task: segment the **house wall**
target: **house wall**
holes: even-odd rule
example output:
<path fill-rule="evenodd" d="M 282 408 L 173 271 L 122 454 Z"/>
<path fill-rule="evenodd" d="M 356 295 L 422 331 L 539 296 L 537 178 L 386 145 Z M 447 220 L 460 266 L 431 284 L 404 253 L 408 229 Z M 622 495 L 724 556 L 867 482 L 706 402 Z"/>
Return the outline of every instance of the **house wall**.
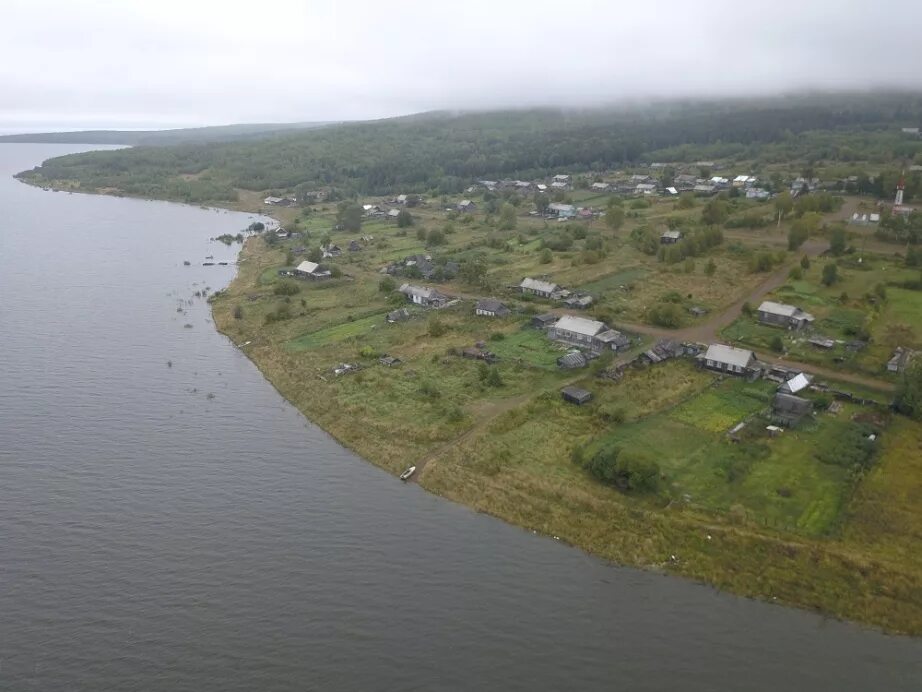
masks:
<path fill-rule="evenodd" d="M 477 315 L 495 317 L 496 313 L 478 308 L 475 311 Z"/>
<path fill-rule="evenodd" d="M 792 325 L 792 319 L 787 317 L 763 311 L 759 311 L 759 321 L 765 325 L 786 327 L 793 326 L 800 326 L 798 325 Z"/>

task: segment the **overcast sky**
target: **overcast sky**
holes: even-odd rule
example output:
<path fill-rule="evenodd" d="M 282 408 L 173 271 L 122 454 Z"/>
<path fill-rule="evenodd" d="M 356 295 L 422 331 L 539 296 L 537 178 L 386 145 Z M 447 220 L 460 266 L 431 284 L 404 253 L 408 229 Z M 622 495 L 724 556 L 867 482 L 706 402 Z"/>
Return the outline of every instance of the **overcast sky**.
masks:
<path fill-rule="evenodd" d="M 0 130 L 166 126 L 375 118 L 441 108 L 462 109 L 536 105 L 587 105 L 634 97 L 765 93 L 811 88 L 922 87 L 922 0 L 772 0 L 767 2 L 668 0 L 465 0 L 459 3 L 430 0 L 0 0 Z"/>

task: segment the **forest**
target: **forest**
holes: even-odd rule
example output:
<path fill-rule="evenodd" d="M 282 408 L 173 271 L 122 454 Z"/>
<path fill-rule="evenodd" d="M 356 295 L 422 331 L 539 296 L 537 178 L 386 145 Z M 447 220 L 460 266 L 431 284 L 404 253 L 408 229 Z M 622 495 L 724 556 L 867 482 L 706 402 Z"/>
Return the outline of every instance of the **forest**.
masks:
<path fill-rule="evenodd" d="M 477 178 L 539 178 L 563 170 L 573 173 L 599 171 L 653 161 L 693 162 L 701 159 L 728 158 L 753 161 L 910 162 L 922 159 L 922 139 L 904 136 L 900 127 L 918 126 L 922 118 L 922 95 L 901 93 L 811 95 L 711 101 L 671 101 L 619 107 L 576 110 L 546 109 L 452 114 L 439 112 L 367 122 L 348 123 L 275 135 L 266 139 L 151 146 L 70 155 L 52 159 L 20 176 L 35 182 L 67 181 L 84 189 L 117 190 L 123 194 L 195 202 L 236 200 L 237 189 L 302 192 L 322 188 L 335 190 L 339 196 L 417 192 L 458 193 Z"/>

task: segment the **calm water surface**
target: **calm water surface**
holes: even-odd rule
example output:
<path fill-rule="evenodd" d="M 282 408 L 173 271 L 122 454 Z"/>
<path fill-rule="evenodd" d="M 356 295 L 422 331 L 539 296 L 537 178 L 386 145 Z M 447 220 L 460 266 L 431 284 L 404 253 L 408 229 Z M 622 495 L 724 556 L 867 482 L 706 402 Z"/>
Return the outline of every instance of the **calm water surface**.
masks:
<path fill-rule="evenodd" d="M 9 175 L 79 146 L 0 144 L 0 689 L 53 691 L 448 690 L 922 690 L 922 641 L 887 636 L 805 613 L 727 596 L 685 581 L 606 565 L 583 554 L 404 485 L 343 449 L 284 402 L 247 359 L 214 330 L 207 305 L 193 293 L 226 285 L 235 268 L 200 266 L 206 255 L 233 261 L 236 251 L 208 238 L 245 228 L 251 217 L 171 204 L 48 192 L 17 183 Z"/>

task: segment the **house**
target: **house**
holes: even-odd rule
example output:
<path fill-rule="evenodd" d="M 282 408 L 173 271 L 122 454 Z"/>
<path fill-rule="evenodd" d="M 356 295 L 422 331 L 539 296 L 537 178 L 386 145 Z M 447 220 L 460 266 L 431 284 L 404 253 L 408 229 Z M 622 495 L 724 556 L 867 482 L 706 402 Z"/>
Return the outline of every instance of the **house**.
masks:
<path fill-rule="evenodd" d="M 558 174 L 553 177 L 553 181 L 556 182 L 569 183 L 570 179 L 570 175 L 566 174 Z"/>
<path fill-rule="evenodd" d="M 550 184 L 551 188 L 555 190 L 566 190 L 569 188 L 569 184 L 566 182 L 559 181 L 555 181 Z"/>
<path fill-rule="evenodd" d="M 612 329 L 602 322 L 572 315 L 563 315 L 548 330 L 548 336 L 551 340 L 586 349 L 593 353 L 598 353 L 604 350 L 622 350 L 630 346 L 630 340 L 622 333 Z"/>
<path fill-rule="evenodd" d="M 382 213 L 380 206 L 371 204 L 363 204 L 363 211 L 366 216 L 378 215 Z"/>
<path fill-rule="evenodd" d="M 489 191 L 494 191 L 498 184 L 497 181 L 485 180 L 478 180 L 478 184 L 482 186 Z"/>
<path fill-rule="evenodd" d="M 470 200 L 466 199 L 460 201 L 457 206 L 457 211 L 465 213 L 470 213 L 476 211 L 476 206 L 474 202 Z"/>
<path fill-rule="evenodd" d="M 704 366 L 713 370 L 734 374 L 749 374 L 756 364 L 756 357 L 752 351 L 719 344 L 711 344 L 705 353 L 698 357 Z"/>
<path fill-rule="evenodd" d="M 730 182 L 726 177 L 715 176 L 710 179 L 710 183 L 714 185 L 718 189 L 728 189 Z"/>
<path fill-rule="evenodd" d="M 408 196 L 405 194 L 401 194 L 396 197 L 396 203 L 401 205 L 405 205 L 407 204 Z"/>
<path fill-rule="evenodd" d="M 557 315 L 549 313 L 547 314 L 533 316 L 531 322 L 531 326 L 540 329 L 546 329 L 553 325 L 559 318 Z"/>
<path fill-rule="evenodd" d="M 400 210 L 396 209 L 389 209 L 386 213 L 386 217 L 388 221 L 396 222 L 400 215 Z"/>
<path fill-rule="evenodd" d="M 673 244 L 678 243 L 682 236 L 682 232 L 678 230 L 667 230 L 661 234 L 660 239 L 660 244 Z"/>
<path fill-rule="evenodd" d="M 579 351 L 572 351 L 557 359 L 557 366 L 562 369 L 577 369 L 585 367 L 588 363 L 588 359 Z"/>
<path fill-rule="evenodd" d="M 334 244 L 330 244 L 323 248 L 322 249 L 322 254 L 323 258 L 337 257 L 341 255 L 342 251 L 340 247 Z"/>
<path fill-rule="evenodd" d="M 605 182 L 596 182 L 591 184 L 591 190 L 602 192 L 608 192 L 611 188 L 610 184 Z"/>
<path fill-rule="evenodd" d="M 266 205 L 277 205 L 282 204 L 283 198 L 273 196 L 269 196 L 263 199 L 263 203 Z"/>
<path fill-rule="evenodd" d="M 559 218 L 574 218 L 577 214 L 577 210 L 574 205 L 559 203 L 552 203 L 548 205 L 547 209 L 549 213 L 555 215 Z"/>
<path fill-rule="evenodd" d="M 411 314 L 407 308 L 401 308 L 388 313 L 386 314 L 386 323 L 393 324 L 409 320 L 411 316 Z"/>
<path fill-rule="evenodd" d="M 795 306 L 768 301 L 764 301 L 758 308 L 758 318 L 760 323 L 772 326 L 778 326 L 790 329 L 800 329 L 814 322 L 815 317 Z"/>
<path fill-rule="evenodd" d="M 800 373 L 787 380 L 779 387 L 778 392 L 786 394 L 796 394 L 808 388 L 813 380 L 812 376 L 804 373 Z"/>
<path fill-rule="evenodd" d="M 480 299 L 475 306 L 475 314 L 480 316 L 497 317 L 505 317 L 511 314 L 511 310 L 501 302 L 492 298 Z"/>
<path fill-rule="evenodd" d="M 547 184 L 539 183 L 534 187 L 540 192 L 546 192 L 548 188 Z"/>
<path fill-rule="evenodd" d="M 698 181 L 695 175 L 681 174 L 674 177 L 673 181 L 676 188 L 680 191 L 689 191 L 693 190 Z"/>
<path fill-rule="evenodd" d="M 635 186 L 634 190 L 635 194 L 640 195 L 651 195 L 656 193 L 658 189 L 657 184 L 653 183 L 640 183 Z"/>
<path fill-rule="evenodd" d="M 530 294 L 545 298 L 549 298 L 559 290 L 559 286 L 554 283 L 525 277 L 519 285 L 520 290 L 524 294 Z"/>
<path fill-rule="evenodd" d="M 711 183 L 696 183 L 692 189 L 695 195 L 699 195 L 703 196 L 708 195 L 713 195 L 717 190 L 716 186 Z"/>
<path fill-rule="evenodd" d="M 379 363 L 387 367 L 392 367 L 398 365 L 400 365 L 402 361 L 398 358 L 385 354 L 379 358 Z"/>
<path fill-rule="evenodd" d="M 573 296 L 563 301 L 564 305 L 570 308 L 577 309 L 586 309 L 592 305 L 593 301 L 593 297 L 590 295 L 584 295 L 582 296 Z"/>
<path fill-rule="evenodd" d="M 355 252 L 360 251 L 363 249 L 360 243 L 356 240 L 351 240 L 348 248 L 350 252 Z"/>
<path fill-rule="evenodd" d="M 331 277 L 331 272 L 322 268 L 321 266 L 316 263 L 305 260 L 300 263 L 294 270 L 295 275 L 303 278 L 316 279 L 322 279 Z"/>
<path fill-rule="evenodd" d="M 280 226 L 275 230 L 275 235 L 280 238 L 288 238 L 292 237 L 292 232 L 291 232 Z"/>
<path fill-rule="evenodd" d="M 589 391 L 572 386 L 568 386 L 560 390 L 562 396 L 565 401 L 578 405 L 581 405 L 590 401 L 593 395 Z"/>
<path fill-rule="evenodd" d="M 752 187 L 746 190 L 746 198 L 749 199 L 762 201 L 770 198 L 771 194 L 765 189 Z"/>
<path fill-rule="evenodd" d="M 796 425 L 805 417 L 813 413 L 813 405 L 811 401 L 791 394 L 777 393 L 772 401 L 771 414 L 771 419 L 774 424 L 786 427 L 792 427 Z"/>
<path fill-rule="evenodd" d="M 688 309 L 689 313 L 695 317 L 699 318 L 702 317 L 708 313 L 708 310 L 700 306 L 693 306 Z"/>
<path fill-rule="evenodd" d="M 894 373 L 902 373 L 915 355 L 915 352 L 909 349 L 905 349 L 901 347 L 897 347 L 886 366 L 888 371 Z"/>
<path fill-rule="evenodd" d="M 675 187 L 671 186 L 665 188 L 665 192 L 669 195 L 672 196 L 676 196 L 679 194 L 679 190 Z"/>
<path fill-rule="evenodd" d="M 439 293 L 436 289 L 429 287 L 423 287 L 405 283 L 397 290 L 401 293 L 405 295 L 408 300 L 415 304 L 430 307 L 439 307 L 448 302 L 449 297 Z"/>
<path fill-rule="evenodd" d="M 655 180 L 652 176 L 644 174 L 635 174 L 630 176 L 630 183 L 636 186 L 640 184 L 647 184 L 651 183 Z"/>

